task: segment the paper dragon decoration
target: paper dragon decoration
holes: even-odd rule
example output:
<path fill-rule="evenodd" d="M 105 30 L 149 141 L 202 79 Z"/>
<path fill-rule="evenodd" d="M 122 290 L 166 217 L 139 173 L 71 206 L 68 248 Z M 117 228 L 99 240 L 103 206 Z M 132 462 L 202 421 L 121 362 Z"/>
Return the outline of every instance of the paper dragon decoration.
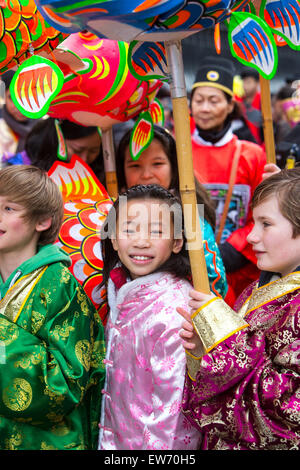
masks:
<path fill-rule="evenodd" d="M 133 76 L 128 67 L 128 44 L 121 41 L 102 39 L 89 32 L 73 33 L 52 53 L 53 60 L 37 56 L 33 56 L 20 66 L 12 82 L 10 89 L 15 104 L 25 116 L 38 119 L 46 114 L 58 119 L 67 119 L 86 126 L 98 126 L 103 130 L 111 128 L 115 124 L 135 118 L 145 111 L 138 121 L 136 134 L 140 137 L 133 141 L 133 157 L 136 158 L 145 147 L 151 138 L 151 130 L 154 123 L 162 122 L 163 116 L 163 110 L 155 99 L 156 94 L 162 83 L 156 79 L 141 80 Z"/>
<path fill-rule="evenodd" d="M 182 39 L 190 35 L 223 22 L 228 25 L 228 37 L 232 54 L 243 63 L 258 70 L 263 77 L 269 79 L 276 73 L 278 58 L 276 42 L 281 46 L 284 42 L 294 49 L 300 49 L 300 5 L 298 0 L 264 0 L 255 3 L 248 0 L 137 0 L 110 0 L 77 2 L 70 0 L 36 0 L 37 6 L 48 22 L 58 29 L 66 33 L 70 33 L 86 29 L 103 37 L 131 42 L 135 42 L 132 52 L 132 66 L 136 73 L 143 76 L 151 74 L 162 79 L 166 72 L 166 62 L 163 41 Z"/>
<path fill-rule="evenodd" d="M 186 37 L 207 28 L 215 27 L 218 32 L 218 25 L 222 22 L 228 26 L 228 36 L 232 54 L 243 63 L 258 70 L 263 80 L 271 79 L 276 72 L 278 59 L 276 40 L 280 37 L 280 46 L 284 40 L 290 47 L 300 49 L 300 6 L 297 0 L 258 0 L 256 5 L 248 0 L 107 0 L 98 1 L 45 0 L 37 0 L 37 5 L 40 11 L 53 26 L 66 33 L 87 30 L 99 36 L 129 42 L 130 46 L 129 62 L 134 73 L 143 79 L 151 77 L 170 80 L 172 100 L 181 196 L 183 207 L 187 203 L 196 214 L 196 193 L 194 181 L 192 152 L 190 140 L 189 113 L 187 103 L 180 41 Z M 189 250 L 193 282 L 195 289 L 206 293 L 210 292 L 205 261 L 200 225 L 197 216 L 194 228 L 191 217 L 186 217 L 185 224 L 188 245 L 195 243 L 193 250 Z M 273 153 L 267 149 L 268 158 L 273 159 Z"/>
<path fill-rule="evenodd" d="M 64 202 L 64 220 L 59 235 L 58 245 L 62 247 L 69 255 L 72 263 L 69 269 L 82 286 L 97 310 L 103 323 L 106 323 L 107 308 L 105 288 L 101 290 L 97 287 L 102 280 L 102 271 L 103 265 L 100 241 L 100 230 L 109 210 L 112 206 L 112 202 L 105 189 L 91 170 L 79 157 L 74 156 L 69 163 L 57 161 L 47 173 L 60 188 Z"/>
<path fill-rule="evenodd" d="M 248 0 L 106 0 L 76 2 L 71 0 L 36 0 L 37 7 L 45 19 L 52 27 L 65 34 L 87 31 L 98 36 L 98 40 L 106 38 L 130 43 L 128 62 L 132 76 L 141 80 L 158 79 L 168 79 L 170 73 L 165 51 L 175 51 L 172 43 L 207 28 L 212 28 L 224 21 L 228 27 L 228 35 L 232 54 L 244 64 L 256 68 L 263 77 L 269 79 L 275 75 L 278 60 L 276 42 L 281 46 L 284 42 L 294 49 L 300 49 L 300 7 L 297 0 L 264 0 L 255 5 Z M 192 261 L 192 275 L 195 288 L 204 292 L 209 292 L 203 250 L 197 250 L 189 254 Z M 58 66 L 53 77 L 53 89 L 46 89 L 43 112 L 50 106 L 59 100 L 59 96 L 70 75 L 70 69 Z M 183 142 L 178 153 L 178 159 L 191 170 L 180 187 L 192 187 L 194 179 L 191 164 L 191 156 L 184 162 L 182 149 L 187 145 Z M 172 96 L 175 116 L 175 99 L 176 107 L 175 132 L 178 127 L 178 111 L 184 110 L 182 122 L 188 121 L 188 113 L 183 105 L 184 95 Z M 149 121 L 146 116 L 135 139 L 137 146 L 135 154 L 137 158 L 141 148 L 140 141 L 145 140 L 143 128 L 149 128 Z M 80 92 L 80 79 L 88 69 L 87 61 L 84 67 L 76 70 L 78 81 L 76 90 Z M 107 109 L 106 116 L 113 120 L 120 111 L 121 103 L 114 108 Z M 31 106 L 35 106 L 38 93 L 32 93 L 29 99 Z M 96 104 L 100 106 L 105 96 L 106 105 L 109 100 L 106 93 Z M 189 200 L 183 189 L 182 194 L 183 205 Z M 99 70 L 105 74 L 105 66 L 104 61 Z M 19 87 L 15 80 L 15 93 Z M 65 97 L 64 107 L 69 99 Z M 97 67 L 90 72 L 96 73 Z M 72 115 L 74 119 L 78 119 L 77 115 Z"/>
<path fill-rule="evenodd" d="M 136 117 L 141 111 L 148 108 L 161 85 L 157 80 L 143 82 L 132 76 L 128 68 L 128 46 L 125 42 L 101 39 L 93 34 L 86 32 L 72 35 L 63 42 L 59 51 L 64 50 L 67 54 L 76 55 L 81 64 L 80 69 L 64 63 L 62 58 L 57 57 L 57 64 L 64 73 L 64 83 L 60 93 L 52 100 L 48 112 L 50 116 L 72 120 L 80 124 L 98 126 L 103 130 L 109 128 L 114 124 L 126 121 L 132 117 Z"/>
<path fill-rule="evenodd" d="M 14 101 L 22 113 L 30 117 L 40 117 L 46 114 L 58 119 L 67 119 L 82 125 L 98 126 L 104 130 L 111 127 L 116 123 L 123 122 L 142 113 L 135 134 L 139 137 L 133 140 L 133 148 L 137 155 L 148 142 L 153 122 L 158 122 L 162 111 L 155 99 L 156 94 L 162 83 L 157 79 L 142 81 L 133 76 L 128 69 L 128 45 L 120 41 L 101 39 L 88 31 L 70 35 L 52 54 L 53 61 L 46 57 L 34 56 L 22 63 L 16 73 L 10 87 Z M 59 236 L 60 246 L 70 255 L 72 262 L 71 271 L 84 288 L 86 292 L 98 310 L 104 324 L 106 319 L 106 304 L 102 302 L 106 292 L 96 290 L 102 278 L 102 263 L 100 239 L 100 228 L 112 203 L 107 192 L 90 169 L 77 157 L 73 157 L 70 163 L 60 161 L 56 162 L 49 172 L 62 191 L 65 209 L 64 220 Z"/>
<path fill-rule="evenodd" d="M 0 74 L 18 65 L 24 60 L 29 57 L 35 52 L 42 53 L 44 52 L 49 53 L 58 46 L 61 41 L 67 37 L 67 34 L 62 33 L 51 26 L 47 22 L 37 9 L 35 2 L 32 0 L 2 0 L 0 3 Z"/>

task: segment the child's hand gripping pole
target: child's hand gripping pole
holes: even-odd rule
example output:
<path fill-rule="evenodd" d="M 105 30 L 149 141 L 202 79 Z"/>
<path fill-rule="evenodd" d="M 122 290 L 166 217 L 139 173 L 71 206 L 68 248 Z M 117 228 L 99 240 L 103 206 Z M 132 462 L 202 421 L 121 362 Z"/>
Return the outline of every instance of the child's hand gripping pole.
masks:
<path fill-rule="evenodd" d="M 204 348 L 201 340 L 194 327 L 192 319 L 194 315 L 200 307 L 216 296 L 209 294 L 205 294 L 194 289 L 190 290 L 190 299 L 188 304 L 191 308 L 189 312 L 180 307 L 177 308 L 177 312 L 182 316 L 184 320 L 182 324 L 182 329 L 179 334 L 183 341 L 183 347 L 189 352 L 195 356 L 201 358 L 204 354 Z"/>

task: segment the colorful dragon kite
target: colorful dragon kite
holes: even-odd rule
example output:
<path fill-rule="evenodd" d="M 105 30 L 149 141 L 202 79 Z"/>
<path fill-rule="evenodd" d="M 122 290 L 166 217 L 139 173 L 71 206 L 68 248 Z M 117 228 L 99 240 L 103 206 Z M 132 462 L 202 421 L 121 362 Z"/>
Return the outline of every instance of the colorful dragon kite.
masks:
<path fill-rule="evenodd" d="M 110 128 L 116 123 L 123 122 L 142 113 L 136 133 L 137 137 L 136 155 L 141 151 L 141 147 L 151 134 L 151 122 L 158 122 L 162 111 L 154 98 L 162 83 L 156 79 L 141 81 L 132 75 L 128 67 L 128 45 L 120 41 L 101 39 L 88 31 L 71 35 L 64 41 L 47 57 L 33 55 L 19 66 L 11 85 L 11 91 L 15 103 L 24 114 L 31 117 L 40 117 L 47 114 L 57 119 L 67 119 L 83 125 L 99 126 L 103 130 Z M 49 173 L 59 185 L 63 194 L 65 209 L 64 221 L 59 236 L 61 247 L 70 254 L 72 262 L 71 271 L 82 285 L 98 310 L 104 324 L 106 316 L 106 308 L 103 302 L 104 292 L 96 290 L 102 277 L 102 262 L 100 246 L 100 228 L 111 204 L 110 198 L 93 173 L 80 159 L 76 158 L 68 162 L 57 162 Z"/>
<path fill-rule="evenodd" d="M 68 119 L 83 125 L 88 125 L 98 126 L 102 129 L 110 128 L 113 124 L 123 122 L 138 115 L 141 111 L 148 109 L 162 83 L 157 80 L 142 81 L 132 76 L 128 68 L 128 46 L 125 42 L 103 39 L 88 32 L 83 32 L 71 35 L 52 53 L 52 57 L 44 58 L 35 56 L 24 62 L 19 68 L 12 86 L 15 103 L 23 114 L 33 118 L 42 116 L 47 113 L 51 116 L 60 119 Z"/>
<path fill-rule="evenodd" d="M 188 136 L 189 130 L 185 123 L 189 120 L 183 81 L 183 66 L 180 57 L 180 41 L 186 37 L 207 28 L 215 27 L 222 22 L 228 26 L 228 35 L 230 47 L 233 55 L 244 64 L 257 69 L 264 79 L 271 79 L 276 72 L 278 59 L 276 40 L 280 39 L 281 44 L 285 42 L 294 49 L 300 49 L 300 6 L 298 0 L 262 0 L 255 4 L 248 0 L 104 0 L 100 1 L 46 0 L 36 0 L 40 11 L 54 27 L 66 33 L 80 31 L 84 29 L 102 37 L 130 42 L 129 64 L 132 64 L 132 73 L 144 79 L 151 77 L 171 79 L 175 128 L 180 129 L 179 122 L 185 129 L 184 135 Z M 200 228 L 196 230 L 199 236 L 198 251 L 190 251 L 190 257 L 193 261 L 192 275 L 196 289 L 205 292 L 210 292 L 205 270 L 205 261 L 201 244 Z M 184 165 L 186 159 L 189 170 L 182 180 L 182 204 L 189 200 L 184 188 L 190 185 L 193 189 L 192 154 L 186 151 L 185 139 L 179 139 L 177 153 L 180 166 Z M 179 67 L 180 73 L 175 75 L 175 67 Z M 191 228 L 191 220 L 186 220 L 189 226 L 187 233 Z M 168 54 L 167 62 L 165 50 Z"/>
<path fill-rule="evenodd" d="M 284 42 L 294 49 L 300 49 L 300 5 L 298 0 L 264 0 L 260 1 L 236 0 L 122 0 L 85 1 L 81 2 L 69 0 L 36 0 L 37 5 L 40 11 L 53 26 L 67 34 L 85 29 L 101 36 L 135 43 L 132 52 L 132 66 L 136 73 L 145 76 L 151 74 L 164 76 L 166 69 L 166 62 L 163 41 L 182 39 L 190 35 L 223 22 L 228 26 L 228 35 L 230 47 L 233 55 L 244 64 L 256 68 L 263 77 L 270 79 L 276 73 L 278 58 L 276 42 L 282 44 Z"/>
<path fill-rule="evenodd" d="M 44 52 L 49 53 L 56 48 L 61 41 L 67 37 L 67 34 L 62 33 L 51 26 L 47 22 L 37 9 L 36 3 L 32 0 L 1 0 L 0 5 L 0 74 L 12 68 L 17 66 L 24 60 L 29 57 L 35 52 L 41 54 Z"/>
<path fill-rule="evenodd" d="M 107 305 L 105 300 L 106 292 L 98 287 L 102 279 L 102 271 L 103 265 L 100 241 L 100 230 L 109 210 L 112 206 L 112 202 L 106 191 L 88 166 L 78 157 L 74 156 L 69 163 L 57 161 L 48 172 L 49 175 L 60 188 L 64 201 L 64 220 L 59 235 L 58 245 L 69 254 L 72 263 L 70 269 L 72 273 L 81 284 L 97 310 L 104 324 L 106 323 Z"/>

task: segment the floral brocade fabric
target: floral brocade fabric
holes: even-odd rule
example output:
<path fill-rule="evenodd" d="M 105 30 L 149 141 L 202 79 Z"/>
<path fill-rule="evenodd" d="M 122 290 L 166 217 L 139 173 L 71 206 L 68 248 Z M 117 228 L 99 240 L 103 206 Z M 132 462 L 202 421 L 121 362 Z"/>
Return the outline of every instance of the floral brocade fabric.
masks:
<path fill-rule="evenodd" d="M 92 449 L 96 448 L 100 415 L 100 400 L 105 374 L 103 363 L 104 351 L 104 340 L 103 327 L 95 309 L 78 283 L 62 263 L 54 263 L 39 272 L 39 283 L 35 278 L 36 273 L 32 273 L 32 284 L 26 275 L 9 290 L 0 303 L 0 448 L 10 450 L 65 450 Z M 17 297 L 12 294 L 19 288 Z"/>
<path fill-rule="evenodd" d="M 187 309 L 188 293 L 192 286 L 185 280 L 179 279 L 165 272 L 157 272 L 126 282 L 118 290 L 110 278 L 108 285 L 108 301 L 110 308 L 110 314 L 107 326 L 107 352 L 105 361 L 107 365 L 106 384 L 103 393 L 103 409 L 101 416 L 99 450 L 194 450 L 199 448 L 201 435 L 181 413 L 181 405 L 186 363 L 185 354 L 179 335 L 182 319 L 175 309 L 180 306 Z"/>
<path fill-rule="evenodd" d="M 240 299 L 236 311 L 245 319 L 249 326 L 237 332 L 219 344 L 201 359 L 195 382 L 187 374 L 183 399 L 183 410 L 186 416 L 203 434 L 202 449 L 211 450 L 300 450 L 300 282 L 300 273 L 296 272 L 260 287 L 253 285 L 246 289 Z M 217 312 L 222 317 L 222 309 Z"/>

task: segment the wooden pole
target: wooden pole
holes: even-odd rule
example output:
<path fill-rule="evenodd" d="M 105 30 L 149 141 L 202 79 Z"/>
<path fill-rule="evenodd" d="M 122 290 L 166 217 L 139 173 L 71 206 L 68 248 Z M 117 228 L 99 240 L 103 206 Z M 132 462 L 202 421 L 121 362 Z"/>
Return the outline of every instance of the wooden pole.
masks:
<path fill-rule="evenodd" d="M 183 66 L 181 45 L 180 41 L 165 42 L 169 70 L 170 74 L 170 87 L 173 109 L 179 175 L 180 191 L 183 208 L 186 235 L 188 246 L 194 288 L 205 293 L 210 293 L 210 288 L 209 284 L 202 240 L 200 223 L 197 205 L 194 173 L 193 166 L 192 149 L 189 112 Z"/>
<path fill-rule="evenodd" d="M 106 182 L 106 188 L 108 193 L 110 197 L 114 199 L 118 197 L 118 186 L 116 173 L 115 154 L 113 140 L 113 136 L 112 127 L 102 131 L 102 144 L 103 152 L 104 166 Z"/>
<path fill-rule="evenodd" d="M 261 102 L 261 106 L 263 122 L 263 129 L 267 163 L 272 163 L 276 164 L 276 158 L 274 137 L 273 122 L 272 109 L 271 100 L 270 85 L 269 81 L 260 75 Z"/>

